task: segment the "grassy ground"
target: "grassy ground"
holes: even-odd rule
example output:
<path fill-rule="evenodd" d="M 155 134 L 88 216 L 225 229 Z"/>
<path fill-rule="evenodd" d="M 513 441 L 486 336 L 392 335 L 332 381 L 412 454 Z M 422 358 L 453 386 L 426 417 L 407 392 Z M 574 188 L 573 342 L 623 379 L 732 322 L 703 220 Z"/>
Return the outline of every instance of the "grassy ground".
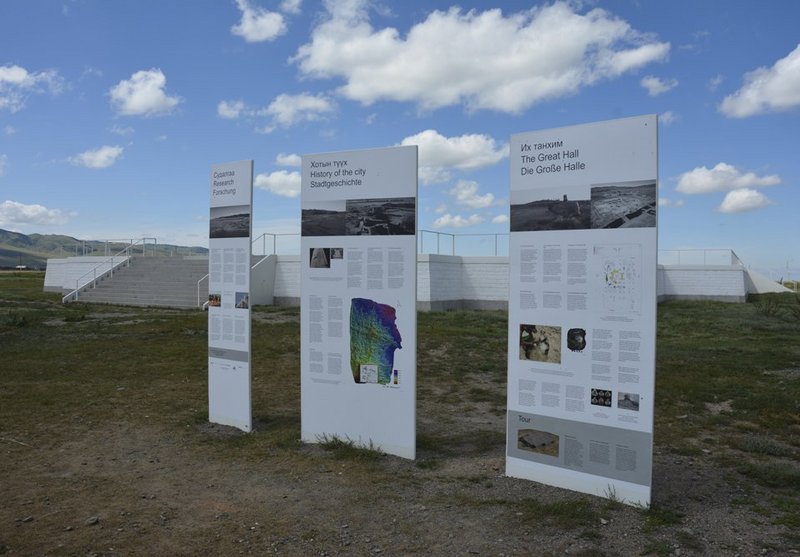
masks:
<path fill-rule="evenodd" d="M 412 463 L 332 438 L 313 448 L 299 443 L 299 309 L 256 307 L 253 312 L 253 404 L 256 433 L 245 435 L 207 424 L 207 315 L 198 312 L 96 305 L 61 305 L 59 295 L 42 293 L 42 273 L 0 273 L 0 500 L 0 554 L 76 554 L 213 553 L 364 554 L 381 548 L 388 553 L 466 553 L 626 555 L 785 553 L 800 548 L 800 299 L 793 295 L 763 296 L 743 304 L 669 302 L 659 305 L 653 507 L 635 510 L 615 502 L 540 486 L 503 477 L 507 313 L 466 311 L 420 313 L 418 327 L 418 460 Z M 195 501 L 188 486 L 196 483 L 215 495 L 210 500 Z M 259 488 L 239 491 L 250 477 L 261 477 Z M 332 517 L 346 507 L 349 524 Z M 94 512 L 106 530 L 91 529 Z"/>

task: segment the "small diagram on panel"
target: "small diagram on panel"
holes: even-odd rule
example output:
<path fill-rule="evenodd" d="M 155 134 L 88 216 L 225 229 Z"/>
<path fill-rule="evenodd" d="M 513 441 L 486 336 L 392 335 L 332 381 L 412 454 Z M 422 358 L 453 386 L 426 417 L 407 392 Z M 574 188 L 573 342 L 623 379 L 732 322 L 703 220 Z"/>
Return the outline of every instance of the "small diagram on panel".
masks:
<path fill-rule="evenodd" d="M 611 407 L 613 394 L 611 390 L 593 388 L 591 391 L 591 399 L 590 401 L 592 405 L 604 407 Z"/>
<path fill-rule="evenodd" d="M 519 429 L 517 432 L 517 447 L 518 449 L 555 457 L 559 457 L 559 436 L 555 434 L 541 430 L 531 429 Z"/>
<path fill-rule="evenodd" d="M 561 327 L 537 324 L 520 324 L 519 343 L 519 356 L 520 360 L 525 360 L 561 364 Z"/>
<path fill-rule="evenodd" d="M 415 197 L 403 197 L 400 198 L 351 199 L 346 202 L 346 235 L 350 236 L 371 235 L 410 235 L 415 233 L 416 207 Z"/>
<path fill-rule="evenodd" d="M 635 393 L 631 393 L 619 392 L 617 402 L 617 408 L 625 410 L 639 411 L 640 403 L 640 395 Z"/>
<path fill-rule="evenodd" d="M 353 298 L 351 302 L 350 319 L 350 351 L 351 369 L 355 383 L 375 383 L 386 385 L 396 382 L 396 371 L 394 367 L 395 351 L 402 348 L 402 339 L 396 324 L 396 311 L 394 307 L 364 298 Z"/>
<path fill-rule="evenodd" d="M 210 210 L 210 226 L 209 237 L 213 239 L 224 238 L 245 238 L 250 236 L 250 205 L 232 206 L 212 207 Z"/>
<path fill-rule="evenodd" d="M 639 313 L 641 309 L 642 286 L 641 265 L 641 245 L 599 245 L 594 247 L 593 253 L 598 274 L 597 281 L 600 291 L 604 311 L 619 313 Z"/>
<path fill-rule="evenodd" d="M 567 335 L 567 346 L 570 351 L 577 352 L 583 351 L 586 347 L 586 331 L 582 328 L 569 328 Z"/>
<path fill-rule="evenodd" d="M 657 191 L 655 180 L 593 185 L 591 189 L 591 229 L 614 228 L 644 228 L 656 226 Z"/>

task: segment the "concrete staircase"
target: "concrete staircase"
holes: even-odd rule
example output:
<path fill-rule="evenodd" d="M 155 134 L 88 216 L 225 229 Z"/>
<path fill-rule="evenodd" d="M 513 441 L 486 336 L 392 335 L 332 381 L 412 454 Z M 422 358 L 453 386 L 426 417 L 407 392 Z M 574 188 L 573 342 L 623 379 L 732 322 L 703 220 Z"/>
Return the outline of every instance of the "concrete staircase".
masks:
<path fill-rule="evenodd" d="M 113 277 L 101 281 L 93 288 L 89 288 L 79 294 L 78 302 L 104 303 L 119 305 L 144 306 L 154 306 L 193 309 L 200 309 L 197 304 L 197 282 L 209 272 L 208 258 L 188 257 L 144 257 L 138 256 L 132 258 L 130 266 L 115 271 Z M 208 298 L 208 279 L 200 284 L 200 299 L 202 304 Z"/>

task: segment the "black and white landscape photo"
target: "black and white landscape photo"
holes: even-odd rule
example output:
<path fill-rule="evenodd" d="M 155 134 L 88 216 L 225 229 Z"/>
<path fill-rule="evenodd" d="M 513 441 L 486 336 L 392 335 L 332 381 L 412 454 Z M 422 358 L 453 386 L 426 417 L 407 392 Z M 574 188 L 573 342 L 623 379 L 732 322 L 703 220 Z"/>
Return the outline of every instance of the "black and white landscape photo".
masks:
<path fill-rule="evenodd" d="M 248 237 L 250 234 L 250 205 L 238 205 L 234 206 L 212 207 L 210 210 L 210 225 L 209 238 L 229 238 Z"/>
<path fill-rule="evenodd" d="M 346 207 L 344 199 L 335 201 L 324 201 L 304 206 L 301 212 L 301 234 L 304 236 L 340 236 L 345 235 L 345 211 Z"/>
<path fill-rule="evenodd" d="M 416 206 L 414 197 L 402 197 L 400 198 L 352 199 L 347 201 L 346 235 L 414 235 L 416 226 Z"/>
<path fill-rule="evenodd" d="M 537 188 L 513 193 L 510 208 L 510 228 L 511 232 L 536 231 L 590 229 L 590 202 L 588 188 Z"/>
<path fill-rule="evenodd" d="M 644 181 L 640 182 L 628 182 L 613 184 L 594 185 L 591 189 L 591 228 L 595 229 L 606 228 L 644 228 L 656 226 L 657 190 L 655 181 Z"/>

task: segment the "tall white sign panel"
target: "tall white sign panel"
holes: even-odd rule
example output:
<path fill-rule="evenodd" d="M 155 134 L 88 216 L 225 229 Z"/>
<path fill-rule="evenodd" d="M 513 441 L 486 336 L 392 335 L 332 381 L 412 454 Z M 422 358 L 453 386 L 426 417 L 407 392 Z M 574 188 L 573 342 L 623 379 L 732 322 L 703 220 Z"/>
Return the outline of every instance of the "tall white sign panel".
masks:
<path fill-rule="evenodd" d="M 596 495 L 617 497 L 630 503 L 649 505 L 651 489 L 655 359 L 657 228 L 657 116 L 651 115 L 521 134 L 511 137 L 510 279 L 508 353 L 507 474 Z"/>
<path fill-rule="evenodd" d="M 310 443 L 335 436 L 406 458 L 415 458 L 416 350 L 416 248 L 417 146 L 306 155 L 302 157 L 301 288 L 301 419 L 302 439 Z"/>
<path fill-rule="evenodd" d="M 251 377 L 250 364 L 251 342 L 250 288 L 252 212 L 252 188 L 253 160 L 248 160 L 213 166 L 211 176 L 209 249 L 209 280 L 208 313 L 209 421 L 236 427 L 245 431 L 251 431 Z"/>

